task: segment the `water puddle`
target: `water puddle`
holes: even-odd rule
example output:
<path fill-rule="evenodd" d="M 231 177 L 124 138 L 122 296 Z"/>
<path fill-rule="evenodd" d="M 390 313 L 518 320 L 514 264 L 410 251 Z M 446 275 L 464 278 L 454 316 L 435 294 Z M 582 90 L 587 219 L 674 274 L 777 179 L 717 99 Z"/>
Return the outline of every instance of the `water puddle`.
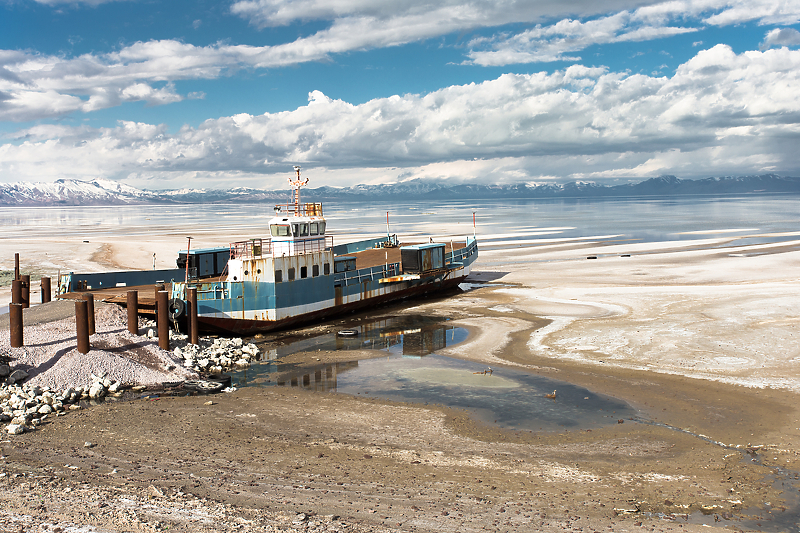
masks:
<path fill-rule="evenodd" d="M 467 339 L 468 331 L 442 321 L 425 317 L 403 316 L 347 325 L 346 331 L 355 330 L 353 337 L 339 335 L 341 330 L 309 338 L 295 339 L 265 351 L 266 357 L 249 368 L 232 374 L 234 386 L 282 386 L 423 404 L 436 404 L 465 410 L 476 420 L 508 429 L 535 431 L 552 431 L 595 428 L 635 417 L 637 412 L 624 402 L 566 383 L 507 368 L 489 368 L 485 365 L 437 355 L 436 351 Z M 312 352 L 318 350 L 330 351 L 355 350 L 380 350 L 386 355 L 346 362 L 298 366 L 281 362 L 280 358 L 299 352 Z"/>

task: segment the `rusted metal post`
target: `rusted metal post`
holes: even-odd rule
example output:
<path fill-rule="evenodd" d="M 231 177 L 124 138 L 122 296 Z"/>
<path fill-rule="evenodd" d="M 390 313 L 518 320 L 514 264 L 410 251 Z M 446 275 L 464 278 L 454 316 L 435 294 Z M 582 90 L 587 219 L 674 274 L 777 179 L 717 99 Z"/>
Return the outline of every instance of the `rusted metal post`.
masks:
<path fill-rule="evenodd" d="M 77 339 L 77 348 L 78 352 L 85 354 L 89 352 L 90 348 L 88 322 L 88 305 L 86 300 L 75 300 L 76 331 Z"/>
<path fill-rule="evenodd" d="M 22 304 L 22 280 L 14 279 L 12 282 L 12 303 Z"/>
<path fill-rule="evenodd" d="M 14 276 L 14 280 L 19 280 L 20 278 L 19 254 L 20 253 L 15 253 L 15 265 Z"/>
<path fill-rule="evenodd" d="M 154 295 L 157 301 L 158 298 L 158 293 L 161 291 L 165 291 L 165 284 L 163 283 L 157 283 L 155 286 L 155 293 Z"/>
<path fill-rule="evenodd" d="M 159 347 L 165 350 L 169 350 L 169 320 L 168 297 L 168 293 L 162 290 L 157 293 L 157 319 L 158 341 Z"/>
<path fill-rule="evenodd" d="M 25 309 L 30 307 L 30 275 L 21 275 L 20 278 L 22 282 L 22 300 L 20 303 L 22 303 Z"/>
<path fill-rule="evenodd" d="M 138 320 L 138 291 L 127 291 L 127 319 L 128 331 L 136 335 L 139 335 Z"/>
<path fill-rule="evenodd" d="M 9 305 L 10 325 L 10 344 L 12 348 L 21 347 L 23 346 L 23 306 L 19 303 L 12 303 Z"/>
<path fill-rule="evenodd" d="M 190 344 L 199 345 L 199 338 L 197 314 L 197 287 L 190 287 L 188 290 L 188 314 L 189 332 Z"/>
<path fill-rule="evenodd" d="M 41 303 L 47 303 L 51 301 L 51 277 L 41 277 Z"/>
<path fill-rule="evenodd" d="M 93 293 L 84 293 L 82 296 L 87 303 L 88 330 L 90 336 L 91 335 L 95 334 L 95 324 L 94 301 L 94 297 Z"/>

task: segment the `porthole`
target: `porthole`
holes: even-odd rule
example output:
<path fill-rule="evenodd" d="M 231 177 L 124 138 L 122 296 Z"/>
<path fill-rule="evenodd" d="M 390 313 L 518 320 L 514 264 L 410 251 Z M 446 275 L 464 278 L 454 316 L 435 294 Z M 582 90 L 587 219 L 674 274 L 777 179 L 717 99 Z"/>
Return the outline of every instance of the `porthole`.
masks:
<path fill-rule="evenodd" d="M 248 275 L 249 273 L 249 271 L 245 270 L 244 273 L 244 275 Z"/>
<path fill-rule="evenodd" d="M 257 274 L 261 274 L 261 269 L 257 269 Z"/>
<path fill-rule="evenodd" d="M 237 277 L 235 276 L 233 276 L 233 281 L 237 281 Z"/>

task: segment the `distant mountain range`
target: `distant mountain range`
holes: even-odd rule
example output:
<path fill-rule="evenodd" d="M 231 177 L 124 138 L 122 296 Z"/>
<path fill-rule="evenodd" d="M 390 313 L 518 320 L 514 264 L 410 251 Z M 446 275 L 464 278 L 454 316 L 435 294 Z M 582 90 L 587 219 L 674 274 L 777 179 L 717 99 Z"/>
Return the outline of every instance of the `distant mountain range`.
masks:
<path fill-rule="evenodd" d="M 635 183 L 619 185 L 605 185 L 594 182 L 574 182 L 563 184 L 519 184 L 499 185 L 453 184 L 443 181 L 428 181 L 418 180 L 386 185 L 359 185 L 347 188 L 324 187 L 303 190 L 303 199 L 317 201 L 335 199 L 339 201 L 390 200 L 516 198 L 582 198 L 699 195 L 734 195 L 768 193 L 800 194 L 800 178 L 768 174 L 756 176 L 722 177 L 693 180 L 664 176 Z M 51 183 L 20 183 L 0 185 L 0 206 L 43 206 L 212 203 L 239 202 L 285 201 L 290 197 L 287 190 L 271 191 L 248 188 L 214 189 L 186 189 L 162 191 L 141 190 L 116 181 L 99 179 L 91 181 L 62 180 Z"/>

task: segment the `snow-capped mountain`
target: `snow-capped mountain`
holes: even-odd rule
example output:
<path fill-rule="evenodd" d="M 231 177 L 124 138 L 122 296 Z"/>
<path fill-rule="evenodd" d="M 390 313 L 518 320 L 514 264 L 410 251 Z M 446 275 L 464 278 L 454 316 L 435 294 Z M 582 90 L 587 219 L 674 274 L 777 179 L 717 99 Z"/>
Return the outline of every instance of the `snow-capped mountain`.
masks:
<path fill-rule="evenodd" d="M 663 196 L 696 194 L 715 195 L 769 193 L 800 194 L 800 178 L 784 177 L 770 174 L 761 176 L 719 177 L 695 180 L 681 179 L 674 176 L 664 176 L 635 183 L 608 186 L 594 182 L 507 184 L 500 185 L 454 184 L 444 181 L 415 180 L 385 185 L 358 185 L 347 188 L 322 187 L 304 190 L 304 198 L 311 200 L 335 199 L 340 201 L 382 199 L 398 200 L 443 199 L 526 198 L 652 196 Z M 161 203 L 172 204 L 197 203 L 287 201 L 290 195 L 287 190 L 273 191 L 239 187 L 227 189 L 183 189 L 160 191 L 141 190 L 117 181 L 102 179 L 87 181 L 61 179 L 51 183 L 17 183 L 0 185 L 0 206 L 116 205 Z"/>

